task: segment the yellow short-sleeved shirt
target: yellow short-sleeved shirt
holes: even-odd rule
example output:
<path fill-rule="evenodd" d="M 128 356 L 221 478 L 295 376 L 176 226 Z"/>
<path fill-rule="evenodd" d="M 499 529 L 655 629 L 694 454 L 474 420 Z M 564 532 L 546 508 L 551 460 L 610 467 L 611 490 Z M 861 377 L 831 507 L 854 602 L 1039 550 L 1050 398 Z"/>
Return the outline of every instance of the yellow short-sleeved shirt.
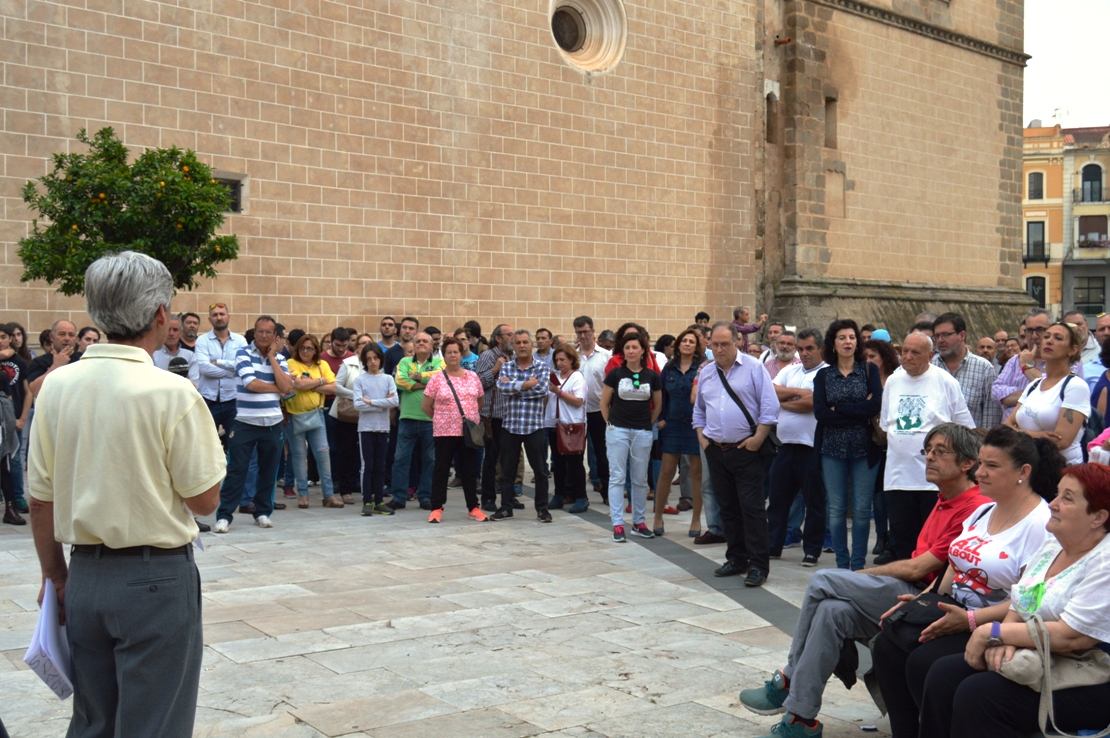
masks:
<path fill-rule="evenodd" d="M 292 398 L 284 401 L 286 411 L 291 414 L 299 414 L 323 407 L 325 400 L 325 396 L 313 390 L 298 390 Z M 335 375 L 326 362 L 318 360 L 315 365 L 307 365 L 290 358 L 287 362 L 290 374 L 301 379 L 305 373 L 314 379 L 324 378 L 324 384 L 335 383 Z"/>
<path fill-rule="evenodd" d="M 223 480 L 227 466 L 213 420 L 202 397 L 187 379 L 156 368 L 144 349 L 116 344 L 91 345 L 80 361 L 54 371 L 45 379 L 37 400 L 28 461 L 30 494 L 36 499 L 54 504 L 55 538 L 65 544 L 102 544 L 116 549 L 144 545 L 171 548 L 189 544 L 199 533 L 192 515 L 183 508 L 183 499 L 199 495 Z"/>

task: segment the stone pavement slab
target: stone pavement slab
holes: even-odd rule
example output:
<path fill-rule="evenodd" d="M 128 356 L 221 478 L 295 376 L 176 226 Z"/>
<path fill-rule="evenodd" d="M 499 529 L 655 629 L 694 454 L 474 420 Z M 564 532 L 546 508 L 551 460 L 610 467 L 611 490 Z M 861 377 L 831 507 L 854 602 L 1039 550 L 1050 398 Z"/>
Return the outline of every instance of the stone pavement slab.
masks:
<path fill-rule="evenodd" d="M 738 580 L 715 580 L 710 573 L 724 546 L 695 547 L 685 535 L 690 513 L 666 519 L 675 536 L 615 545 L 600 505 L 580 517 L 555 510 L 552 525 L 539 524 L 528 509 L 510 521 L 478 524 L 466 519 L 460 491 L 452 489 L 442 525 L 427 525 L 425 514 L 413 505 L 391 517 L 361 518 L 357 508 L 323 509 L 315 492 L 310 509 L 278 511 L 273 529 L 261 530 L 239 516 L 227 535 L 204 535 L 207 551 L 196 556 L 203 580 L 205 647 L 195 733 L 196 738 L 523 738 L 542 735 L 581 738 L 759 736 L 776 720 L 753 715 L 737 703 L 738 690 L 759 684 L 785 662 L 794 610 L 814 570 L 800 567 L 801 550 L 789 549 L 772 566 L 771 578 L 762 591 L 747 591 Z M 64 735 L 72 703 L 57 701 L 20 660 L 36 620 L 39 572 L 28 529 L 0 531 L 0 716 L 14 737 Z M 833 679 L 826 694 L 825 736 L 860 736 L 860 724 L 886 725 L 862 688 L 846 691 Z"/>

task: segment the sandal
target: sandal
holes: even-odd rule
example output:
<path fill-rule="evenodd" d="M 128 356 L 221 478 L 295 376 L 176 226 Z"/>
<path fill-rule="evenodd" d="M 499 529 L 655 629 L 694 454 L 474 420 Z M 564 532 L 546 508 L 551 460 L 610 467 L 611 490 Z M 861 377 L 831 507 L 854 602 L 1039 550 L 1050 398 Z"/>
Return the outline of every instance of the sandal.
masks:
<path fill-rule="evenodd" d="M 344 503 L 340 497 L 336 495 L 329 496 L 331 497 L 324 498 L 322 503 L 324 507 L 333 508 L 341 508 L 345 507 Z"/>
<path fill-rule="evenodd" d="M 310 506 L 308 496 L 298 498 L 298 508 L 303 509 L 308 509 Z"/>

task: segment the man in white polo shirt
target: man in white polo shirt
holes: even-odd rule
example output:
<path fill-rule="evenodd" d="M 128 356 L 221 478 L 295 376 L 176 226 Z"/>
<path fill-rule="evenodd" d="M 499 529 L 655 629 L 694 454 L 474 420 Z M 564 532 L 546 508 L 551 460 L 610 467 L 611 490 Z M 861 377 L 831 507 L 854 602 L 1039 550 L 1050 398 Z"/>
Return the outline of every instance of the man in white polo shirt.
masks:
<path fill-rule="evenodd" d="M 168 323 L 165 344 L 153 353 L 153 363 L 159 368 L 168 371 L 170 362 L 173 358 L 184 358 L 189 368 L 190 379 L 194 379 L 195 354 L 181 343 L 182 328 L 180 318 L 171 315 Z"/>
<path fill-rule="evenodd" d="M 292 381 L 276 335 L 276 320 L 266 314 L 256 319 L 253 343 L 237 352 L 236 363 L 238 385 L 236 417 L 229 435 L 229 462 L 227 476 L 221 489 L 221 500 L 214 532 L 227 533 L 241 499 L 252 454 L 257 452 L 258 471 L 253 513 L 256 524 L 263 528 L 272 528 L 273 493 L 283 446 L 283 418 L 280 399 L 292 390 Z"/>
<path fill-rule="evenodd" d="M 80 362 L 53 370 L 42 384 L 30 440 L 29 483 L 32 500 L 32 530 L 45 586 L 52 586 L 61 605 L 73 667 L 73 710 L 69 736 L 127 735 L 192 738 L 203 650 L 200 580 L 191 545 L 198 533 L 192 514 L 206 515 L 215 510 L 225 464 L 217 433 L 203 399 L 187 380 L 154 367 L 150 356 L 165 340 L 174 282 L 165 266 L 144 254 L 125 252 L 101 257 L 85 273 L 87 312 L 106 334 L 109 343 L 91 345 Z M 62 544 L 72 547 L 68 567 Z"/>

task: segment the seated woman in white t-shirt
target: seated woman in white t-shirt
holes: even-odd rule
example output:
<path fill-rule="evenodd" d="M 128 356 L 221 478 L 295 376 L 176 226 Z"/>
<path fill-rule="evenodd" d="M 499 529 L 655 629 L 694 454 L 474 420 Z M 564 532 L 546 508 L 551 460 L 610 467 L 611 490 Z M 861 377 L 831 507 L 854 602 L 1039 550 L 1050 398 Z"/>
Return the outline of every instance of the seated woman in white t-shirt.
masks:
<path fill-rule="evenodd" d="M 946 614 L 922 631 L 921 644 L 907 653 L 886 627 L 874 643 L 874 668 L 888 712 L 894 738 L 917 738 L 924 685 L 933 665 L 944 656 L 963 654 L 976 626 L 1003 620 L 1009 611 L 1010 588 L 1017 582 L 1028 563 L 1049 536 L 1045 528 L 1050 516 L 1047 499 L 1053 499 L 1065 461 L 1050 439 L 1036 439 L 1003 425 L 989 431 L 979 451 L 979 463 L 975 473 L 982 494 L 994 501 L 975 510 L 963 524 L 963 531 L 950 543 L 947 570 L 936 591 L 950 595 L 963 607 L 941 604 Z M 913 595 L 902 595 L 900 607 L 917 598 Z M 898 608 L 893 608 L 882 617 L 886 620 Z M 936 461 L 928 456 L 927 465 Z"/>
<path fill-rule="evenodd" d="M 1040 351 L 1046 364 L 1043 376 L 1032 381 L 1024 391 L 1014 411 L 1004 423 L 1033 435 L 1051 439 L 1063 453 L 1069 465 L 1082 463 L 1081 432 L 1084 422 L 1090 414 L 1089 388 L 1083 379 L 1072 374 L 1070 367 L 1078 359 L 1083 346 L 1075 329 L 1065 323 L 1057 322 L 1047 328 Z"/>
<path fill-rule="evenodd" d="M 551 351 L 554 364 L 545 411 L 545 425 L 548 434 L 552 460 L 551 465 L 554 484 L 554 493 L 549 504 L 549 509 L 562 509 L 568 500 L 571 504 L 567 511 L 574 513 L 582 513 L 588 509 L 584 461 L 584 451 L 577 454 L 564 454 L 560 452 L 557 437 L 557 424 L 586 423 L 586 404 L 587 384 L 583 374 L 579 370 L 580 358 L 573 345 L 565 343 Z"/>
<path fill-rule="evenodd" d="M 1011 609 L 1002 623 L 981 624 L 971 636 L 965 654 L 944 657 L 933 666 L 926 681 L 921 713 L 921 735 L 933 738 L 964 736 L 1016 737 L 1046 729 L 1038 724 L 1040 694 L 995 672 L 1020 649 L 1034 647 L 1025 622 L 1037 613 L 1045 621 L 1053 653 L 1065 653 L 1102 647 L 1110 641 L 1110 537 L 1110 467 L 1098 464 L 1083 464 L 1066 468 L 1057 496 L 1049 506 L 1048 539 L 1032 557 L 1010 595 Z M 1053 690 L 1056 726 L 1062 731 L 1100 730 L 1110 724 L 1110 684 Z"/>

